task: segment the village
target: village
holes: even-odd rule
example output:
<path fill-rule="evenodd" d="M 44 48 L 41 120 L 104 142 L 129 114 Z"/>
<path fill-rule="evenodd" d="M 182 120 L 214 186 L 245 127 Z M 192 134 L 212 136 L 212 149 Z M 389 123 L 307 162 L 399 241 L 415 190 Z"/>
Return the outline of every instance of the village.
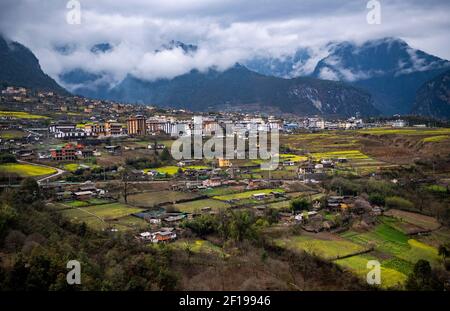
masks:
<path fill-rule="evenodd" d="M 441 264 L 436 250 L 440 241 L 426 241 L 438 230 L 448 231 L 444 224 L 447 220 L 421 202 L 421 206 L 396 186 L 413 184 L 434 197 L 448 193 L 449 182 L 444 163 L 433 162 L 434 174 L 416 177 L 408 175 L 408 165 L 414 164 L 411 158 L 423 156 L 417 163 L 426 161 L 428 154 L 421 155 L 406 147 L 420 143 L 425 146 L 448 148 L 449 129 L 421 122 L 410 124 L 400 118 L 388 120 L 364 120 L 357 116 L 342 121 L 315 117 L 273 116 L 261 114 L 243 114 L 228 112 L 202 114 L 201 135 L 205 141 L 210 133 L 232 124 L 237 131 L 229 134 L 247 140 L 252 128 L 265 133 L 275 129 L 280 132 L 279 164 L 275 170 L 262 170 L 259 159 L 173 159 L 170 153 L 171 145 L 180 137 L 195 135 L 197 114 L 184 110 L 165 109 L 141 105 L 124 105 L 112 102 L 57 95 L 50 92 L 35 92 L 22 88 L 8 87 L 1 93 L 0 114 L 0 181 L 3 187 L 18 187 L 24 177 L 35 177 L 45 194 L 47 206 L 74 223 L 113 235 L 121 233 L 131 234 L 136 240 L 146 244 L 174 244 L 192 241 L 196 235 L 193 223 L 198 219 L 219 217 L 225 211 L 247 211 L 263 222 L 261 234 L 275 235 L 275 245 L 289 249 L 298 249 L 314 254 L 357 272 L 353 260 L 361 260 L 383 253 L 391 259 L 400 258 L 407 268 L 399 270 L 392 265 L 386 266 L 391 276 L 388 286 L 401 284 L 418 256 L 425 256 L 436 265 Z M 389 148 L 405 149 L 398 161 L 389 156 Z M 401 242 L 392 240 L 383 230 L 401 232 Z M 412 248 L 417 256 L 413 258 L 403 258 L 398 251 L 399 247 L 402 252 Z M 420 254 L 422 245 L 434 248 Z M 398 247 L 386 250 L 385 243 Z"/>

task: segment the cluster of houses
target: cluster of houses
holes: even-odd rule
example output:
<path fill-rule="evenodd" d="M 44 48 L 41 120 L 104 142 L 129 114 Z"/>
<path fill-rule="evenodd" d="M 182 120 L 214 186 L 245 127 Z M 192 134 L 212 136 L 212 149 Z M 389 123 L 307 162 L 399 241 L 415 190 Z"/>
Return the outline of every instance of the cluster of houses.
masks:
<path fill-rule="evenodd" d="M 55 198 L 60 201 L 73 200 L 73 199 L 82 201 L 86 201 L 93 198 L 104 198 L 106 195 L 106 190 L 97 188 L 94 184 L 90 183 L 86 183 L 76 189 L 68 190 L 61 187 L 60 191 L 56 192 Z"/>

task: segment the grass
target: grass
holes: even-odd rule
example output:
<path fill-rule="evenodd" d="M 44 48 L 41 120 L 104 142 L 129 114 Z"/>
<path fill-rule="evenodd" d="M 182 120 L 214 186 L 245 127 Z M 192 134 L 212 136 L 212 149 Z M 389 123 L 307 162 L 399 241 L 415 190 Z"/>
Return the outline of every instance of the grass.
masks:
<path fill-rule="evenodd" d="M 224 195 L 236 193 L 241 191 L 242 190 L 241 188 L 225 187 L 216 187 L 214 188 L 206 189 L 201 191 L 202 194 L 212 197 L 215 196 L 222 196 Z"/>
<path fill-rule="evenodd" d="M 223 256 L 227 257 L 228 255 L 218 246 L 217 246 L 206 240 L 185 240 L 181 241 L 179 240 L 172 243 L 170 245 L 175 248 L 192 252 L 196 254 L 206 254 L 217 255 L 222 257 Z"/>
<path fill-rule="evenodd" d="M 343 237 L 353 242 L 363 245 L 370 245 L 374 246 L 375 250 L 388 255 L 394 256 L 410 263 L 414 264 L 420 259 L 424 259 L 429 261 L 434 266 L 439 265 L 439 257 L 436 248 L 414 239 L 410 239 L 407 235 L 392 227 L 384 223 L 379 225 L 378 225 L 372 230 L 364 233 L 348 232 L 341 235 Z"/>
<path fill-rule="evenodd" d="M 430 185 L 425 187 L 424 188 L 424 189 L 430 192 L 437 193 L 447 193 L 447 188 L 443 186 L 439 185 Z"/>
<path fill-rule="evenodd" d="M 349 160 L 360 159 L 369 159 L 369 157 L 358 150 L 347 150 L 343 151 L 332 151 L 326 152 L 312 153 L 311 156 L 316 160 L 324 159 L 337 158 L 345 158 Z"/>
<path fill-rule="evenodd" d="M 288 161 L 299 162 L 306 161 L 309 159 L 305 156 L 301 156 L 293 154 L 280 154 L 280 160 L 283 161 Z"/>
<path fill-rule="evenodd" d="M 145 174 L 146 173 L 150 171 L 156 171 L 161 174 L 165 175 L 169 175 L 169 176 L 177 174 L 180 167 L 176 166 L 163 166 L 163 167 L 151 169 L 144 169 Z M 193 165 L 180 168 L 184 171 L 189 170 L 187 169 L 194 170 L 202 170 L 207 169 L 210 167 L 203 165 Z"/>
<path fill-rule="evenodd" d="M 209 208 L 214 209 L 227 208 L 231 206 L 231 205 L 222 201 L 213 199 L 205 199 L 203 200 L 197 200 L 186 202 L 175 204 L 174 207 L 178 210 L 182 212 L 188 212 L 190 213 L 198 211 L 205 207 L 211 207 Z"/>
<path fill-rule="evenodd" d="M 277 189 L 265 189 L 248 191 L 231 194 L 216 196 L 212 197 L 215 199 L 223 201 L 236 200 L 248 199 L 252 197 L 255 194 L 259 194 L 261 193 L 268 194 L 272 192 L 284 192 L 284 190 L 279 188 L 275 188 Z"/>
<path fill-rule="evenodd" d="M 110 204 L 95 205 L 78 208 L 68 209 L 63 211 L 66 217 L 73 219 L 82 219 L 92 217 L 97 217 L 103 219 L 103 220 L 114 219 L 126 216 L 143 211 L 143 209 L 131 207 L 125 204 L 119 203 L 108 203 Z"/>
<path fill-rule="evenodd" d="M 8 163 L 6 164 L 0 164 L 0 171 L 4 172 L 5 173 L 13 173 L 18 175 L 22 177 L 31 177 L 49 175 L 53 174 L 57 172 L 56 170 L 52 168 L 35 165 L 30 164 L 14 163 Z"/>
<path fill-rule="evenodd" d="M 376 128 L 372 129 L 367 129 L 356 131 L 361 134 L 382 135 L 435 135 L 433 136 L 439 135 L 443 135 L 450 134 L 450 129 L 448 128 L 437 129 L 403 128 L 396 129 L 390 128 Z"/>
<path fill-rule="evenodd" d="M 365 279 L 370 269 L 367 268 L 367 264 L 369 260 L 378 260 L 380 259 L 367 255 L 358 255 L 347 258 L 334 261 L 338 265 L 348 269 L 353 272 L 357 275 Z M 381 288 L 387 288 L 402 285 L 406 281 L 407 277 L 404 273 L 392 268 L 383 261 L 381 264 Z"/>
<path fill-rule="evenodd" d="M 0 138 L 7 140 L 15 139 L 19 139 L 25 137 L 26 135 L 27 134 L 22 131 L 16 130 L 7 130 L 3 131 L 0 131 Z"/>
<path fill-rule="evenodd" d="M 136 194 L 128 196 L 128 203 L 136 206 L 145 207 L 153 207 L 163 203 L 171 203 L 182 200 L 189 200 L 198 197 L 197 195 L 190 193 L 171 191 L 166 190 L 162 191 L 147 192 Z"/>
<path fill-rule="evenodd" d="M 111 202 L 103 199 L 93 198 L 86 201 L 76 200 L 75 200 L 68 202 L 66 202 L 63 204 L 71 207 L 84 207 L 94 205 L 107 204 Z"/>
<path fill-rule="evenodd" d="M 423 215 L 415 213 L 400 210 L 392 209 L 385 213 L 385 215 L 394 217 L 400 220 L 422 228 L 429 230 L 434 230 L 440 227 L 439 222 L 433 217 Z"/>
<path fill-rule="evenodd" d="M 9 117 L 21 119 L 48 119 L 48 117 L 40 115 L 31 114 L 27 112 L 13 111 L 0 111 L 0 117 Z"/>
<path fill-rule="evenodd" d="M 62 167 L 66 170 L 70 172 L 74 172 L 81 169 L 89 169 L 101 167 L 97 165 L 87 164 L 69 163 L 70 164 L 66 164 Z"/>
<path fill-rule="evenodd" d="M 276 245 L 283 247 L 293 250 L 301 250 L 313 255 L 329 260 L 335 259 L 364 251 L 366 247 L 350 241 L 342 240 L 327 240 L 317 239 L 305 236 L 295 236 L 289 238 L 279 239 L 275 241 Z"/>
<path fill-rule="evenodd" d="M 437 136 L 433 136 L 422 139 L 423 142 L 442 142 L 440 141 L 448 140 L 450 137 L 449 135 L 439 135 Z"/>

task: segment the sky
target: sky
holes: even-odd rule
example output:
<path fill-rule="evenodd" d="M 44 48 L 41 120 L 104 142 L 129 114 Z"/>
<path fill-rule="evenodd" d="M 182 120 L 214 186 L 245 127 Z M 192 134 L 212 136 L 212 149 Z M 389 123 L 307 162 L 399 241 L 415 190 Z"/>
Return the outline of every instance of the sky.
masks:
<path fill-rule="evenodd" d="M 197 69 L 202 71 L 212 67 L 222 70 L 235 64 L 259 56 L 280 57 L 291 54 L 298 48 L 307 47 L 314 51 L 314 55 L 318 60 L 322 55 L 324 46 L 330 42 L 348 40 L 358 42 L 385 37 L 399 37 L 413 47 L 446 59 L 450 59 L 450 0 L 436 0 L 381 0 L 381 24 L 368 24 L 366 17 L 369 12 L 367 6 L 368 0 L 171 0 L 79 0 L 81 16 L 80 24 L 67 23 L 67 15 L 74 11 L 66 7 L 75 0 L 0 0 L 0 33 L 29 47 L 37 56 L 44 71 L 58 80 L 58 75 L 76 68 L 81 68 L 89 72 L 105 72 L 117 83 L 129 74 L 148 80 L 173 77 Z M 197 53 L 187 54 L 180 49 L 155 53 L 158 48 L 172 40 L 198 45 Z M 94 44 L 109 42 L 113 47 L 111 52 L 94 54 L 90 50 Z M 57 51 L 65 48 L 65 54 Z"/>

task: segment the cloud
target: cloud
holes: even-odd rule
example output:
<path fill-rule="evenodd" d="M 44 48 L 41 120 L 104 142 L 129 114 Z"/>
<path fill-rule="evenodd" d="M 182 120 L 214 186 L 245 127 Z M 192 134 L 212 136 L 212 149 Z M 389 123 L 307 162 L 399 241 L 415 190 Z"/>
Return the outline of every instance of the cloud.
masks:
<path fill-rule="evenodd" d="M 81 0 L 82 17 L 80 25 L 69 25 L 66 21 L 66 1 L 56 0 L 41 1 L 37 0 L 2 0 L 0 6 L 0 31 L 9 37 L 26 45 L 37 55 L 44 70 L 57 80 L 60 74 L 78 68 L 95 73 L 108 73 L 115 84 L 129 74 L 145 79 L 170 78 L 196 69 L 203 71 L 213 66 L 223 70 L 238 62 L 243 62 L 256 56 L 277 57 L 294 53 L 297 48 L 308 47 L 312 52 L 312 58 L 296 69 L 300 73 L 311 73 L 319 59 L 324 56 L 324 47 L 328 42 L 350 40 L 361 42 L 368 39 L 390 36 L 403 38 L 415 48 L 419 48 L 443 58 L 450 58 L 450 20 L 448 16 L 450 5 L 449 1 L 426 1 L 412 0 L 407 2 L 398 0 L 382 1 L 382 25 L 368 25 L 366 21 L 366 1 L 358 0 L 281 0 L 275 1 L 211 0 L 99 0 L 95 1 Z M 185 54 L 180 48 L 158 53 L 154 51 L 171 40 L 177 40 L 198 45 L 197 53 Z M 94 44 L 109 43 L 114 47 L 112 52 L 93 54 L 90 50 Z M 59 53 L 55 47 L 67 46 L 74 47 L 72 53 Z M 344 72 L 350 80 L 358 77 L 358 73 Z M 322 75 L 334 79 L 331 72 L 325 71 Z"/>

